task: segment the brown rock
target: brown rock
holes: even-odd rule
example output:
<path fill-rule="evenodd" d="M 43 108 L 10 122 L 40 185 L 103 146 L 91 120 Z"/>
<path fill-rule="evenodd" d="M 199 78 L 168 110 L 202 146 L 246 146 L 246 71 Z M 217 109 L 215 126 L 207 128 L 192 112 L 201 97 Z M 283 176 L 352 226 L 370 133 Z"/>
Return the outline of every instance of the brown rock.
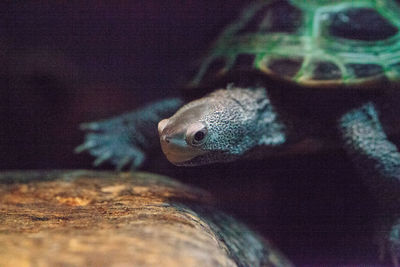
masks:
<path fill-rule="evenodd" d="M 258 236 L 236 220 L 213 207 L 211 197 L 203 191 L 186 186 L 169 178 L 147 173 L 125 173 L 82 171 L 26 171 L 0 173 L 0 266 L 171 266 L 292 266 L 289 262 L 268 242 Z"/>

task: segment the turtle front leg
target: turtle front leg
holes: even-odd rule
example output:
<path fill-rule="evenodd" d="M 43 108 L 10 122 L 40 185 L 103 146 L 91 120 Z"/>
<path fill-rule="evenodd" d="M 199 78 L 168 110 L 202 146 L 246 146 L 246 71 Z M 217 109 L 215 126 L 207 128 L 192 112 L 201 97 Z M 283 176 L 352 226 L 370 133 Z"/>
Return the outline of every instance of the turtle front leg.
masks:
<path fill-rule="evenodd" d="M 392 259 L 394 265 L 398 267 L 400 256 L 400 154 L 396 146 L 388 140 L 387 136 L 382 127 L 376 110 L 374 104 L 369 102 L 358 108 L 350 111 L 342 116 L 339 120 L 339 128 L 343 141 L 345 149 L 356 165 L 358 171 L 376 199 L 381 210 L 378 218 L 380 226 L 379 237 L 383 242 L 379 243 L 387 249 L 389 249 Z M 381 253 L 380 257 L 383 258 L 385 253 Z"/>
<path fill-rule="evenodd" d="M 84 143 L 76 148 L 75 152 L 80 153 L 86 151 L 96 158 L 93 164 L 97 166 L 107 161 L 116 166 L 118 171 L 129 165 L 132 170 L 140 167 L 146 158 L 146 154 L 159 145 L 159 139 L 157 129 L 157 123 L 162 119 L 173 114 L 182 105 L 183 101 L 179 98 L 172 98 L 154 102 L 140 109 L 109 119 L 93 122 L 80 124 L 80 129 L 86 132 Z"/>

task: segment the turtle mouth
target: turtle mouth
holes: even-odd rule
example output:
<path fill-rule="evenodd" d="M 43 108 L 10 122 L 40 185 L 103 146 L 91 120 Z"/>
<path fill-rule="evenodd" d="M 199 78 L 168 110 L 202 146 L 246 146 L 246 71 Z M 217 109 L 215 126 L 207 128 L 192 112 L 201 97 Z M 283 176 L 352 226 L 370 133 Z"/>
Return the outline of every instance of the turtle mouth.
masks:
<path fill-rule="evenodd" d="M 180 152 L 171 151 L 170 147 L 166 147 L 166 145 L 161 142 L 161 147 L 163 152 L 168 160 L 169 161 L 173 164 L 179 166 L 181 166 L 185 164 L 185 162 L 189 162 L 190 161 L 197 156 L 190 153 Z"/>
<path fill-rule="evenodd" d="M 207 153 L 207 151 L 197 150 L 199 149 L 194 149 L 190 147 L 182 147 L 173 143 L 164 140 L 168 138 L 166 138 L 162 136 L 160 139 L 161 147 L 162 150 L 167 159 L 173 164 L 178 166 L 187 165 L 193 165 L 189 163 L 193 161 L 197 158 Z"/>
<path fill-rule="evenodd" d="M 168 154 L 170 155 L 165 154 L 167 158 L 173 165 L 181 167 L 192 167 L 204 165 L 209 164 L 200 159 L 202 159 L 202 155 L 193 155 L 195 156 L 185 158 L 180 155 L 178 155 Z"/>

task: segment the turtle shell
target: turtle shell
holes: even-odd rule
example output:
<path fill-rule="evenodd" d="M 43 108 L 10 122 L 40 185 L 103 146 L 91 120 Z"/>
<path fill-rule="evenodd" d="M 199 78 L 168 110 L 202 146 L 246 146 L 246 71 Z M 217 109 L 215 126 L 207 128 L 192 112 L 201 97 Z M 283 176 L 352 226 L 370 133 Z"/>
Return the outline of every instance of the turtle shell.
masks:
<path fill-rule="evenodd" d="M 240 18 L 224 30 L 201 65 L 197 74 L 191 84 L 196 87 L 203 83 L 236 71 L 257 72 L 270 77 L 288 81 L 302 86 L 315 87 L 349 87 L 364 88 L 372 84 L 379 84 L 385 81 L 396 82 L 400 80 L 400 1 L 388 0 L 344 0 L 340 1 L 330 0 L 265 0 L 256 2 L 244 10 Z"/>

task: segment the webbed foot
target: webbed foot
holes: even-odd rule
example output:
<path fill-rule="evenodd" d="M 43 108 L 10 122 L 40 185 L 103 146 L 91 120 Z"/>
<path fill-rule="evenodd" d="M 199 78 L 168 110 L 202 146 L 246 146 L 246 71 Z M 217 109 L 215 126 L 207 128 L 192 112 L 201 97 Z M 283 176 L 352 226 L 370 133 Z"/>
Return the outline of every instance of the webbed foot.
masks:
<path fill-rule="evenodd" d="M 144 137 L 139 132 L 135 131 L 134 126 L 131 122 L 130 126 L 124 125 L 123 118 L 119 117 L 113 119 L 97 122 L 85 123 L 80 125 L 80 129 L 87 132 L 84 143 L 75 149 L 75 153 L 87 152 L 96 158 L 92 165 L 98 166 L 105 162 L 109 162 L 116 166 L 116 170 L 121 170 L 127 166 L 129 166 L 131 170 L 133 170 L 141 166 L 145 159 L 145 154 L 141 148 L 139 147 L 144 145 Z"/>
<path fill-rule="evenodd" d="M 157 123 L 162 119 L 171 115 L 182 105 L 183 101 L 179 98 L 170 98 L 154 102 L 142 108 L 129 113 L 124 114 L 117 117 L 101 121 L 81 124 L 80 129 L 86 132 L 84 143 L 75 149 L 75 153 L 87 152 L 96 158 L 93 165 L 98 166 L 105 162 L 109 162 L 116 166 L 117 170 L 121 170 L 128 166 L 133 170 L 137 169 L 142 165 L 146 158 L 146 154 L 150 152 L 155 147 L 159 146 L 159 138 L 157 130 Z"/>

